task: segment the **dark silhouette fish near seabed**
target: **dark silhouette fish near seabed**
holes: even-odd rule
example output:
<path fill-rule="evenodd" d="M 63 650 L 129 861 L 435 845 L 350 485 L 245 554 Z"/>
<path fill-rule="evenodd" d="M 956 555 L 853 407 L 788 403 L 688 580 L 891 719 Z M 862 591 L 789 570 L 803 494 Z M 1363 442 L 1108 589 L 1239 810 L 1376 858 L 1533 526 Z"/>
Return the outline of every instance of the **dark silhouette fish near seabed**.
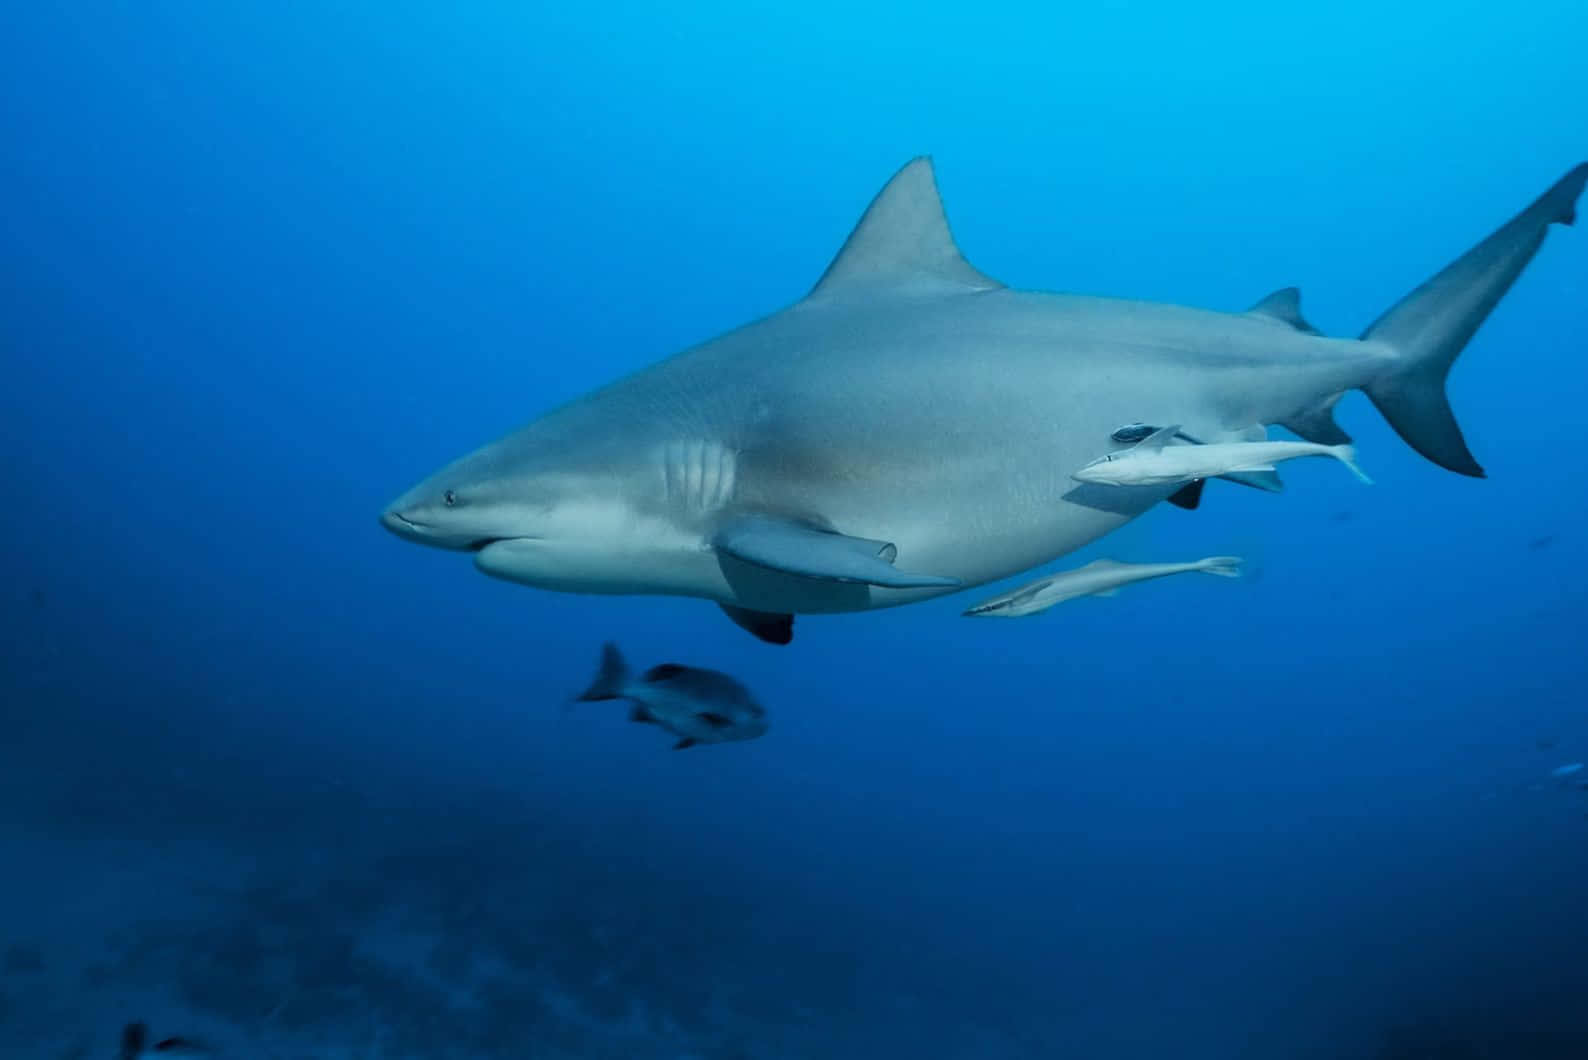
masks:
<path fill-rule="evenodd" d="M 395 500 L 381 517 L 385 527 L 414 542 L 471 553 L 481 572 L 531 586 L 582 593 L 682 595 L 715 601 L 738 623 L 769 642 L 788 643 L 794 614 L 856 611 L 907 604 L 1008 577 L 1062 556 L 1108 534 L 1184 487 L 1077 483 L 1071 474 L 1117 447 L 1111 435 L 1124 424 L 1177 425 L 1203 443 L 1231 442 L 1276 424 L 1308 441 L 1337 447 L 1351 441 L 1332 414 L 1346 391 L 1361 388 L 1404 440 L 1434 463 L 1461 474 L 1482 477 L 1447 401 L 1444 382 L 1457 356 L 1539 249 L 1551 224 L 1573 224 L 1588 165 L 1576 167 L 1488 237 L 1382 314 L 1358 339 L 1325 337 L 1303 319 L 1295 289 L 1277 291 L 1245 312 L 1227 313 L 1160 303 L 1009 289 L 967 263 L 950 234 L 929 160 L 918 157 L 884 186 L 813 290 L 791 306 L 578 398 L 443 468 Z"/>

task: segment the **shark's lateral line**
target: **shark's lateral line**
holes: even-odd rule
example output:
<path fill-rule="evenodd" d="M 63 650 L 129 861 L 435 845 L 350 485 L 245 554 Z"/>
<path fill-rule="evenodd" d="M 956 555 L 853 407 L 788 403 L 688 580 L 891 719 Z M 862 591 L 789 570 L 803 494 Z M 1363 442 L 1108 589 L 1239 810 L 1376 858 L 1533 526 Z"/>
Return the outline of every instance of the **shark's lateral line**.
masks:
<path fill-rule="evenodd" d="M 1579 165 L 1477 246 L 1388 310 L 1358 339 L 1323 337 L 1304 320 L 1293 288 L 1274 293 L 1243 313 L 1225 313 L 1166 304 L 1008 289 L 963 259 L 947 226 L 929 159 L 919 157 L 900 170 L 875 198 L 815 288 L 796 304 L 578 398 L 447 466 L 394 501 L 381 520 L 403 538 L 472 553 L 482 572 L 528 585 L 575 592 L 684 595 L 716 600 L 734 621 L 767 641 L 788 643 L 795 613 L 845 612 L 904 604 L 1008 577 L 1083 547 L 1179 491 L 1172 486 L 1122 488 L 1075 482 L 1073 472 L 1117 447 L 1110 436 L 1122 424 L 1177 425 L 1194 439 L 1227 439 L 1275 423 L 1321 445 L 1345 443 L 1332 411 L 1343 392 L 1362 388 L 1403 438 L 1437 465 L 1481 477 L 1445 398 L 1444 380 L 1457 355 L 1539 248 L 1551 223 L 1572 224 L 1588 167 Z"/>

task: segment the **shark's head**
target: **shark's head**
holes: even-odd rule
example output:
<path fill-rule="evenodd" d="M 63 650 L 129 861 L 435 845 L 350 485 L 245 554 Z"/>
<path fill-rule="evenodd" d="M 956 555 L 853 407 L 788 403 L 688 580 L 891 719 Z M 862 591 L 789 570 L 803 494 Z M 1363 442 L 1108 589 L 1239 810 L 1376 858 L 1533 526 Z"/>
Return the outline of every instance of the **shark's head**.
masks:
<path fill-rule="evenodd" d="M 379 519 L 385 527 L 404 539 L 443 549 L 472 552 L 476 566 L 486 574 L 537 587 L 582 592 L 673 592 L 674 561 L 681 553 L 701 555 L 698 540 L 693 545 L 657 515 L 650 494 L 660 477 L 600 454 L 579 453 L 539 444 L 534 438 L 510 437 L 459 459 L 408 490 L 388 506 Z"/>
<path fill-rule="evenodd" d="M 497 541 L 544 536 L 552 499 L 540 484 L 517 476 L 502 476 L 493 450 L 489 446 L 459 459 L 417 484 L 391 503 L 381 516 L 382 524 L 398 536 L 419 543 L 449 550 L 478 551 Z"/>

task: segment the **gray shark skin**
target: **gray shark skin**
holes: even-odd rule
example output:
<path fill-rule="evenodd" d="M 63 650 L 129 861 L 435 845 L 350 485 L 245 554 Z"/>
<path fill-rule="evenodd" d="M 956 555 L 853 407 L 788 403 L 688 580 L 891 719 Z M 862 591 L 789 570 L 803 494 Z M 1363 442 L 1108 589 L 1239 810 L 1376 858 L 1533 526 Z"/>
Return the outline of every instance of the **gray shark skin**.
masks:
<path fill-rule="evenodd" d="M 1550 224 L 1572 224 L 1588 168 L 1579 165 L 1493 234 L 1386 312 L 1359 339 L 1326 337 L 1305 323 L 1293 288 L 1275 293 L 1241 314 L 1167 304 L 1009 289 L 967 264 L 951 237 L 928 158 L 907 163 L 880 192 L 814 289 L 798 303 L 580 397 L 442 469 L 391 503 L 381 522 L 399 536 L 431 546 L 472 552 L 481 572 L 529 586 L 584 593 L 680 595 L 718 601 L 733 620 L 767 641 L 787 643 L 794 614 L 856 611 L 911 603 L 1007 577 L 1053 560 L 1104 536 L 1173 494 L 1177 488 L 1079 484 L 1071 472 L 1118 447 L 1110 435 L 1124 423 L 1175 424 L 1201 440 L 1223 440 L 1271 423 L 1329 445 L 1347 437 L 1332 418 L 1333 405 L 1346 390 L 1362 388 L 1403 438 L 1430 460 L 1458 473 L 1482 477 L 1445 399 L 1444 380 L 1458 353 L 1537 251 Z"/>

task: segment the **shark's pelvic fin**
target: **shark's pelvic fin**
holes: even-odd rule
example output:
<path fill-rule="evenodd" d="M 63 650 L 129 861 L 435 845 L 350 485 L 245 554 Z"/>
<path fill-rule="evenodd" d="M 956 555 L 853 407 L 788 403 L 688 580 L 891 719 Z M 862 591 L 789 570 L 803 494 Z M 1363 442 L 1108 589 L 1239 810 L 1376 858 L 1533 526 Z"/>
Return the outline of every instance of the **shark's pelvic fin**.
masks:
<path fill-rule="evenodd" d="M 1300 311 L 1300 288 L 1288 287 L 1272 293 L 1261 300 L 1248 310 L 1246 315 L 1272 321 L 1309 334 L 1317 335 L 1322 334 L 1305 319 Z"/>
<path fill-rule="evenodd" d="M 738 519 L 719 530 L 712 543 L 718 551 L 754 565 L 811 578 L 898 588 L 946 587 L 960 584 L 958 579 L 905 572 L 892 566 L 898 550 L 889 542 L 852 537 L 770 517 L 757 516 Z"/>
<path fill-rule="evenodd" d="M 1385 344 L 1397 354 L 1399 362 L 1364 387 L 1376 407 L 1409 445 L 1437 464 L 1462 474 L 1483 478 L 1485 473 L 1470 452 L 1447 398 L 1444 382 L 1457 356 L 1538 251 L 1551 224 L 1572 225 L 1576 219 L 1576 203 L 1588 181 L 1587 162 L 1571 170 L 1521 212 L 1391 308 L 1368 328 L 1362 338 Z"/>
<path fill-rule="evenodd" d="M 729 619 L 764 642 L 779 645 L 788 645 L 793 639 L 794 616 L 790 614 L 779 614 L 757 611 L 726 604 L 718 604 Z"/>
<path fill-rule="evenodd" d="M 1004 285 L 982 274 L 965 260 L 951 234 L 937 189 L 931 159 L 923 155 L 906 164 L 880 191 L 808 297 L 817 298 L 888 291 L 904 294 L 974 292 L 998 289 Z"/>

